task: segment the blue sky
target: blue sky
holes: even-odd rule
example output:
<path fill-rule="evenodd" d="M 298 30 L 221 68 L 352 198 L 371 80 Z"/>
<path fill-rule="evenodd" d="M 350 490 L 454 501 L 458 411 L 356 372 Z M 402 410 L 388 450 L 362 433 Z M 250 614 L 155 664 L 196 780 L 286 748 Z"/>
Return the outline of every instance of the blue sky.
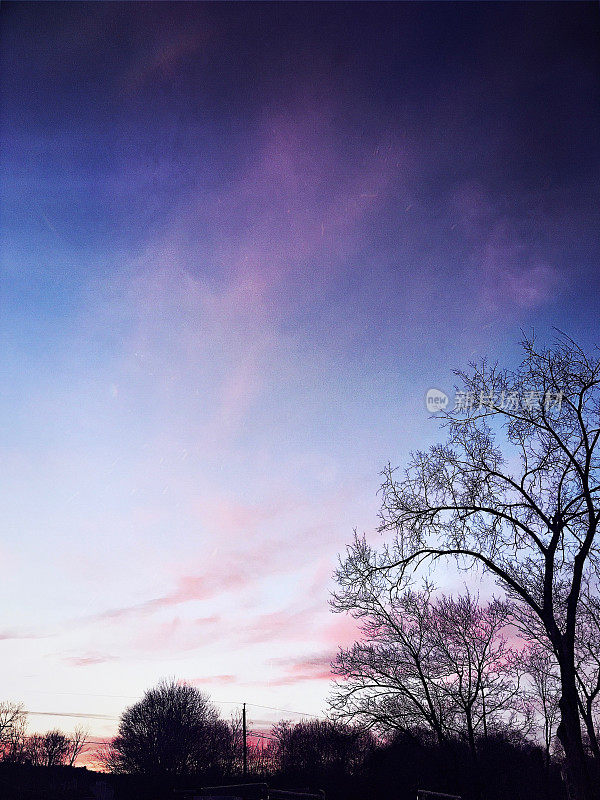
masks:
<path fill-rule="evenodd" d="M 280 4 L 6 3 L 1 8 L 0 352 L 3 480 L 0 485 L 1 655 L 3 693 L 37 711 L 116 716 L 126 703 L 165 674 L 195 681 L 219 700 L 242 700 L 317 713 L 325 709 L 330 655 L 354 636 L 352 624 L 329 613 L 327 602 L 336 556 L 357 529 L 375 531 L 380 470 L 438 436 L 423 404 L 427 388 L 452 389 L 454 369 L 484 354 L 514 365 L 522 330 L 534 329 L 547 341 L 555 324 L 588 346 L 598 340 L 599 77 L 598 4 Z M 32 717 L 33 726 L 71 725 L 75 717 Z M 110 736 L 115 720 L 90 718 L 95 735 Z"/>

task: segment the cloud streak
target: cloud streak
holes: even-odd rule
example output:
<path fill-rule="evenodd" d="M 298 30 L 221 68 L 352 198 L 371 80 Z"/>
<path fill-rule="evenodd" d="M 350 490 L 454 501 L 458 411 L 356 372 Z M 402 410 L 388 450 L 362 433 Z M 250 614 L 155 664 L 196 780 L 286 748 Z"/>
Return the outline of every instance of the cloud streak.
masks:
<path fill-rule="evenodd" d="M 273 665 L 284 668 L 284 674 L 269 681 L 271 686 L 284 686 L 313 681 L 328 681 L 332 680 L 331 663 L 335 656 L 335 652 L 325 652 L 299 658 L 280 658 L 272 660 Z"/>

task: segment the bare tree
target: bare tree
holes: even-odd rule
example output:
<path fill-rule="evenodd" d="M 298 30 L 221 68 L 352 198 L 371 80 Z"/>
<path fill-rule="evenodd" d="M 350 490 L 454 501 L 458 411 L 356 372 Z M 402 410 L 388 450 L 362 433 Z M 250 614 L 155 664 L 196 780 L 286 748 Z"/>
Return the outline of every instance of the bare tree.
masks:
<path fill-rule="evenodd" d="M 538 725 L 541 729 L 544 748 L 546 770 L 549 771 L 551 750 L 559 720 L 560 677 L 556 660 L 552 652 L 534 639 L 528 643 L 516 656 L 516 660 L 525 674 L 529 678 L 530 684 L 528 699 L 537 718 L 542 722 Z"/>
<path fill-rule="evenodd" d="M 5 762 L 20 763 L 24 760 L 24 754 L 26 746 L 27 713 L 21 703 L 2 702 L 0 706 L 0 759 Z"/>
<path fill-rule="evenodd" d="M 473 757 L 477 754 L 476 740 L 478 736 L 487 737 L 489 730 L 509 727 L 513 730 L 529 731 L 530 719 L 521 690 L 521 672 L 513 658 L 504 632 L 510 617 L 510 605 L 495 599 L 485 607 L 480 606 L 477 599 L 467 593 L 457 598 L 443 596 L 432 606 L 435 638 L 435 655 L 444 674 L 439 686 L 446 696 L 447 705 L 457 711 L 452 717 L 456 722 L 455 733 L 466 738 Z"/>
<path fill-rule="evenodd" d="M 228 742 L 224 752 L 223 761 L 223 771 L 233 774 L 237 772 L 242 772 L 243 768 L 243 717 L 241 712 L 233 713 L 228 723 L 229 733 Z M 249 731 L 247 735 L 251 735 Z"/>
<path fill-rule="evenodd" d="M 44 739 L 41 734 L 34 734 L 29 736 L 26 743 L 26 754 L 25 761 L 34 766 L 45 766 L 45 754 Z"/>
<path fill-rule="evenodd" d="M 596 566 L 599 553 L 596 534 L 600 520 L 600 465 L 598 445 L 600 434 L 600 358 L 588 354 L 562 334 L 551 349 L 539 349 L 533 339 L 523 341 L 525 359 L 515 372 L 488 363 L 472 364 L 469 373 L 457 373 L 462 381 L 455 408 L 441 414 L 448 433 L 447 443 L 413 454 L 402 478 L 390 466 L 385 470 L 380 530 L 394 533 L 377 566 L 401 581 L 423 564 L 451 556 L 462 568 L 477 564 L 493 575 L 513 599 L 529 607 L 539 620 L 558 660 L 561 685 L 559 737 L 565 753 L 568 789 L 573 799 L 587 800 L 599 794 L 587 754 L 581 727 L 576 664 L 576 642 L 585 567 Z M 506 452 L 496 443 L 502 437 Z"/>
<path fill-rule="evenodd" d="M 588 569 L 583 576 L 575 640 L 575 670 L 578 693 L 578 703 L 580 715 L 585 728 L 585 742 L 594 758 L 600 763 L 600 749 L 598 743 L 598 700 L 600 696 L 600 602 L 594 576 Z M 556 654 L 539 619 L 528 607 L 515 605 L 512 612 L 513 621 L 529 643 L 523 654 L 525 658 L 522 662 L 533 680 L 534 694 L 542 704 L 557 691 L 560 700 L 560 671 Z M 566 587 L 561 587 L 556 591 L 562 595 L 561 606 L 565 605 Z M 559 721 L 553 718 L 559 715 L 558 710 L 552 713 L 553 725 Z M 549 695 L 542 702 L 542 693 Z"/>
<path fill-rule="evenodd" d="M 348 612 L 361 621 L 361 640 L 348 649 L 341 649 L 332 665 L 335 674 L 340 676 L 331 699 L 333 711 L 340 718 L 360 722 L 381 732 L 429 730 L 441 745 L 458 736 L 466 739 L 474 757 L 476 753 L 476 737 L 487 734 L 488 728 L 510 723 L 515 727 L 519 716 L 522 728 L 527 716 L 520 694 L 518 675 L 503 633 L 511 613 L 508 604 L 495 600 L 483 609 L 469 593 L 456 599 L 443 595 L 434 599 L 430 585 L 418 592 L 409 589 L 401 593 L 385 572 L 377 569 L 378 555 L 362 538 L 356 541 L 337 571 L 338 590 L 332 600 L 334 610 Z"/>
<path fill-rule="evenodd" d="M 226 723 L 220 720 L 216 709 L 207 696 L 194 687 L 172 680 L 162 682 L 156 687 L 147 691 L 142 699 L 124 711 L 121 717 L 117 735 L 103 755 L 104 766 L 114 772 L 120 772 L 167 776 L 191 774 L 219 766 L 230 745 L 231 731 Z"/>
<path fill-rule="evenodd" d="M 0 702 L 0 756 L 4 756 L 5 749 L 14 736 L 15 731 L 19 730 L 25 725 L 26 717 L 26 712 L 22 704 L 10 702 Z"/>
<path fill-rule="evenodd" d="M 271 739 L 267 740 L 261 736 L 254 741 L 248 742 L 248 764 L 250 773 L 255 777 L 261 777 L 265 778 L 276 770 L 277 760 L 277 754 L 276 747 Z"/>
<path fill-rule="evenodd" d="M 58 730 L 52 730 L 42 736 L 43 750 L 43 754 L 44 758 L 43 765 L 49 767 L 62 765 L 66 763 L 69 754 L 70 742 L 68 737 L 62 732 Z"/>
<path fill-rule="evenodd" d="M 26 725 L 18 726 L 12 730 L 7 746 L 4 753 L 3 761 L 8 763 L 17 764 L 24 764 L 28 762 L 28 737 L 26 731 Z"/>
<path fill-rule="evenodd" d="M 428 586 L 421 592 L 407 591 L 399 595 L 383 573 L 368 568 L 374 555 L 364 539 L 358 541 L 336 574 L 340 589 L 332 598 L 333 610 L 349 612 L 360 621 L 361 640 L 348 649 L 341 649 L 332 665 L 333 672 L 340 677 L 330 701 L 333 710 L 338 718 L 360 723 L 383 733 L 393 730 L 411 730 L 424 727 L 432 732 L 441 744 L 447 740 L 450 710 L 440 687 L 441 668 L 434 656 L 434 629 L 430 599 L 431 590 Z"/>
<path fill-rule="evenodd" d="M 30 763 L 35 766 L 51 767 L 65 765 L 68 761 L 70 745 L 70 739 L 62 732 L 56 729 L 43 734 L 34 734 L 27 739 L 26 760 Z"/>
<path fill-rule="evenodd" d="M 69 746 L 67 762 L 69 766 L 74 766 L 77 759 L 86 749 L 89 736 L 89 730 L 80 726 L 76 727 L 69 741 Z"/>
<path fill-rule="evenodd" d="M 575 665 L 579 699 L 579 709 L 584 725 L 590 750 L 596 760 L 600 763 L 600 749 L 598 738 L 597 704 L 600 697 L 600 599 L 597 594 L 594 582 L 586 581 L 582 595 L 575 644 Z"/>

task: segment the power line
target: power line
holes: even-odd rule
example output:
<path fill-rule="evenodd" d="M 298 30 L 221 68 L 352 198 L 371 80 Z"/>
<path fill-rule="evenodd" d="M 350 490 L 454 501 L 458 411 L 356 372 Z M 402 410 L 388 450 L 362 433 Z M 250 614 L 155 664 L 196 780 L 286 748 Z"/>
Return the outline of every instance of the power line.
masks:
<path fill-rule="evenodd" d="M 58 691 L 54 692 L 46 690 L 32 689 L 27 689 L 28 692 L 53 695 L 64 696 L 93 697 L 119 699 L 139 700 L 142 696 L 138 695 L 105 694 L 99 693 Z M 311 717 L 318 719 L 323 719 L 323 716 L 307 712 L 300 711 L 248 702 L 245 704 L 248 706 L 273 710 L 285 713 L 291 713 Z M 213 702 L 224 705 L 230 705 L 243 706 L 245 701 L 220 700 L 216 699 Z"/>
<path fill-rule="evenodd" d="M 323 719 L 323 717 L 315 714 L 287 709 L 263 705 L 258 704 L 248 703 L 249 706 L 273 710 L 285 713 L 291 713 L 312 717 L 318 719 Z"/>
<path fill-rule="evenodd" d="M 60 716 L 103 719 L 117 721 L 121 718 L 120 717 L 94 712 L 87 713 L 85 712 L 67 712 L 43 711 L 27 710 L 27 714 L 42 716 Z M 315 718 L 316 719 L 324 719 L 324 717 L 312 713 L 251 703 L 246 703 L 246 706 L 278 711 L 284 713 L 291 713 Z M 244 703 L 234 703 L 230 703 L 243 706 Z M 226 701 L 215 701 L 219 703 Z"/>
<path fill-rule="evenodd" d="M 96 713 L 64 712 L 34 711 L 27 711 L 28 714 L 34 716 L 51 716 L 68 717 L 90 719 L 100 719 L 105 720 L 118 721 L 119 717 L 104 714 Z"/>
<path fill-rule="evenodd" d="M 28 710 L 27 713 L 32 716 L 50 716 L 115 721 L 119 721 L 120 717 L 96 712 L 70 712 L 42 711 Z M 312 713 L 295 710 L 269 706 L 260 704 L 231 701 L 214 701 L 218 704 L 225 704 L 245 706 L 276 711 L 283 713 L 296 714 L 300 716 L 309 717 L 316 719 L 324 719 L 324 717 Z M 127 696 L 82 694 L 78 696 L 117 697 L 125 697 Z M 77 694 L 75 693 L 56 693 L 59 694 Z"/>

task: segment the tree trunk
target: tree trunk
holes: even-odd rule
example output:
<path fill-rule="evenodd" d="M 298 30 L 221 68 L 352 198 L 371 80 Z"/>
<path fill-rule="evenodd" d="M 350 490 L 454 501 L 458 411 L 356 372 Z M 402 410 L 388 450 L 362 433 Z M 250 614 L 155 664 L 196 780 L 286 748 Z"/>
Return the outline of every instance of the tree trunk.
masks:
<path fill-rule="evenodd" d="M 471 754 L 473 761 L 477 761 L 477 754 L 473 724 L 472 717 L 472 713 L 470 708 L 466 708 L 466 717 L 467 727 L 468 741 Z"/>
<path fill-rule="evenodd" d="M 561 665 L 561 687 L 562 693 L 559 705 L 561 713 L 561 720 L 557 730 L 557 736 L 564 750 L 566 762 L 566 769 L 567 789 L 569 800 L 600 800 L 599 788 L 593 780 L 591 774 L 591 765 L 583 744 L 574 669 L 567 665 Z"/>
<path fill-rule="evenodd" d="M 441 747 L 445 745 L 447 738 L 444 733 L 440 726 L 436 724 L 434 728 L 438 743 Z"/>

